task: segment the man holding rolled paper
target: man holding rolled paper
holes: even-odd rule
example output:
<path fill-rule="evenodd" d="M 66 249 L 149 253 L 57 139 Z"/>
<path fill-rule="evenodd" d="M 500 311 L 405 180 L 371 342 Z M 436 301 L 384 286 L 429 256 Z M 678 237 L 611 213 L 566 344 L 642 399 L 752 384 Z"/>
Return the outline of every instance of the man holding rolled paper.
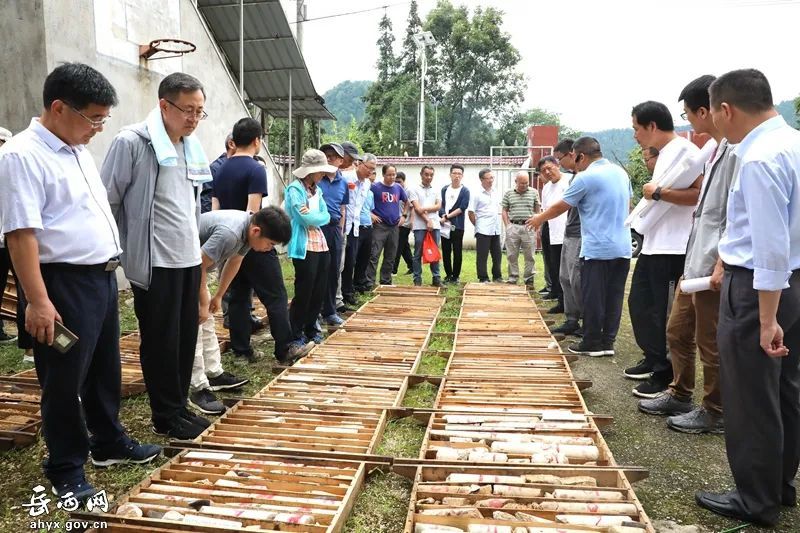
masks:
<path fill-rule="evenodd" d="M 667 107 L 660 102 L 646 101 L 632 108 L 632 122 L 635 140 L 644 148 L 654 147 L 660 151 L 655 167 L 653 179 L 643 187 L 643 199 L 628 219 L 628 223 L 645 238 L 633 273 L 628 304 L 635 338 L 645 357 L 635 365 L 625 370 L 624 375 L 631 379 L 646 380 L 633 389 L 633 395 L 645 398 L 654 398 L 666 390 L 673 377 L 671 364 L 667 357 L 666 326 L 671 295 L 683 271 L 686 248 L 692 221 L 692 212 L 698 200 L 702 178 L 702 167 L 695 173 L 691 167 L 683 168 L 698 154 L 698 147 L 675 133 L 672 118 Z M 688 177 L 688 182 L 681 181 Z"/>
<path fill-rule="evenodd" d="M 694 213 L 692 229 L 689 238 L 683 277 L 676 291 L 667 328 L 667 336 L 674 378 L 666 392 L 657 398 L 640 400 L 639 410 L 648 414 L 671 415 L 666 422 L 670 428 L 687 433 L 720 433 L 724 431 L 719 381 L 719 353 L 716 340 L 720 295 L 719 289 L 724 271 L 717 252 L 717 246 L 726 225 L 726 205 L 734 168 L 733 149 L 714 125 L 710 112 L 708 88 L 716 77 L 705 74 L 689 83 L 680 94 L 679 101 L 683 101 L 685 118 L 689 121 L 695 132 L 712 135 L 717 148 L 705 164 L 704 177 L 700 199 Z M 695 383 L 695 353 L 698 349 L 703 367 L 704 393 L 702 404 L 694 409 L 691 401 Z"/>
<path fill-rule="evenodd" d="M 731 143 L 739 143 L 733 150 L 736 168 L 728 199 L 726 230 L 719 243 L 719 255 L 724 264 L 718 331 L 720 358 L 720 375 L 725 413 L 725 434 L 728 459 L 736 486 L 735 490 L 719 494 L 698 491 L 695 499 L 700 506 L 724 516 L 768 526 L 776 525 L 782 506 L 796 506 L 795 478 L 800 460 L 800 133 L 789 126 L 774 108 L 769 82 L 761 72 L 749 69 L 728 72 L 710 85 L 710 110 L 715 125 Z"/>

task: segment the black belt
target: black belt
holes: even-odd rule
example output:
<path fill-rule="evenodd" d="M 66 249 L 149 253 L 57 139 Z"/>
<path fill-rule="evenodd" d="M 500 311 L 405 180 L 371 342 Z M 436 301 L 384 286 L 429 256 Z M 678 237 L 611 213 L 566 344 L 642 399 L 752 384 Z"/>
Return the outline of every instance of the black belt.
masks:
<path fill-rule="evenodd" d="M 372 225 L 360 225 L 359 228 L 360 229 L 372 228 Z"/>
<path fill-rule="evenodd" d="M 510 220 L 511 224 L 518 225 L 524 225 L 527 221 L 527 219 L 519 219 L 517 220 Z"/>
<path fill-rule="evenodd" d="M 49 268 L 73 271 L 93 271 L 112 272 L 116 270 L 120 263 L 119 258 L 113 258 L 104 263 L 89 265 L 79 265 L 68 263 L 49 263 L 41 264 L 41 268 Z"/>

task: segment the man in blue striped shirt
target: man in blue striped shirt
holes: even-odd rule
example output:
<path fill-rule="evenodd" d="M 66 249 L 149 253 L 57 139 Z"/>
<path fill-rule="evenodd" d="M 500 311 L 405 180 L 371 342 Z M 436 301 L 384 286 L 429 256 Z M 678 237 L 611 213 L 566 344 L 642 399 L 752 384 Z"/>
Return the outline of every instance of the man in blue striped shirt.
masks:
<path fill-rule="evenodd" d="M 719 244 L 719 255 L 725 265 L 718 329 L 718 339 L 727 454 L 737 489 L 720 495 L 699 491 L 695 496 L 699 505 L 721 515 L 769 526 L 777 524 L 781 506 L 796 506 L 795 478 L 800 460 L 800 133 L 787 125 L 774 109 L 770 84 L 760 71 L 749 69 L 729 72 L 716 80 L 709 89 L 712 118 L 716 126 L 731 143 L 735 143 L 736 169 L 728 200 L 726 231 Z"/>

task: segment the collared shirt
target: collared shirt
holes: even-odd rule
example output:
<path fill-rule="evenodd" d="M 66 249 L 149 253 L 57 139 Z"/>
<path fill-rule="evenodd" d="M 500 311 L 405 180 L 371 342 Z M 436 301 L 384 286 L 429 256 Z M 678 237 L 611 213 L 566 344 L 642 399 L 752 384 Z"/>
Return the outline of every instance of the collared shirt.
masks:
<path fill-rule="evenodd" d="M 591 260 L 606 260 L 631 257 L 631 241 L 629 228 L 625 226 L 632 191 L 628 175 L 621 167 L 602 158 L 593 162 L 583 171 L 577 174 L 564 195 L 563 200 L 571 206 L 579 209 L 582 222 L 581 257 Z"/>
<path fill-rule="evenodd" d="M 773 291 L 788 288 L 791 272 L 800 268 L 800 132 L 788 126 L 782 117 L 776 116 L 764 122 L 750 132 L 733 151 L 737 161 L 735 173 L 727 204 L 727 227 L 719 245 L 719 255 L 726 264 L 743 267 L 754 271 L 753 288 L 757 290 Z"/>
<path fill-rule="evenodd" d="M 581 238 L 581 221 L 579 212 L 577 208 L 572 207 L 568 210 L 564 238 Z M 562 179 L 568 178 L 568 184 L 571 184 L 576 175 L 570 172 L 562 171 Z"/>
<path fill-rule="evenodd" d="M 424 208 L 432 207 L 442 200 L 439 192 L 430 185 L 426 187 L 419 185 L 410 190 L 408 201 L 415 203 Z M 428 229 L 427 220 L 431 221 L 432 225 L 432 229 L 440 229 L 440 220 L 438 210 L 427 213 L 425 218 L 414 212 L 412 226 L 412 230 L 424 230 Z"/>
<path fill-rule="evenodd" d="M 569 186 L 569 182 L 566 176 L 562 175 L 560 179 L 556 182 L 548 182 L 543 189 L 542 202 L 542 210 L 546 210 L 561 201 L 565 192 Z M 551 245 L 561 245 L 563 242 L 567 221 L 568 214 L 566 212 L 548 221 L 549 235 Z M 545 195 L 545 187 L 547 191 Z"/>
<path fill-rule="evenodd" d="M 373 210 L 375 206 L 374 195 L 372 191 L 368 188 L 366 197 L 360 213 L 360 226 L 372 226 L 372 220 L 371 215 Z"/>
<path fill-rule="evenodd" d="M 323 197 L 330 215 L 330 225 L 338 224 L 342 219 L 341 206 L 346 206 L 349 202 L 349 192 L 347 183 L 338 169 L 332 180 L 327 177 L 323 177 L 320 181 L 318 185 L 323 191 Z"/>
<path fill-rule="evenodd" d="M 470 195 L 470 204 L 468 210 L 474 212 L 476 217 L 475 226 L 475 230 L 476 234 L 493 236 L 501 234 L 501 225 L 500 212 L 501 200 L 498 193 L 495 189 L 487 190 L 482 187 L 479 192 Z"/>
<path fill-rule="evenodd" d="M 352 228 L 354 237 L 359 237 L 360 216 L 364 204 L 370 191 L 371 184 L 368 179 L 360 180 L 356 177 L 349 177 L 345 177 L 348 187 L 349 201 L 347 205 L 345 228 L 344 232 L 347 236 Z"/>
<path fill-rule="evenodd" d="M 514 189 L 507 191 L 504 196 L 502 202 L 502 206 L 508 213 L 509 220 L 516 221 L 526 220 L 533 216 L 540 208 L 540 203 L 538 191 L 529 186 L 524 193 L 520 193 Z"/>
<path fill-rule="evenodd" d="M 644 236 L 641 253 L 647 255 L 665 254 L 670 255 L 681 255 L 685 254 L 692 223 L 693 206 L 670 204 L 670 208 L 652 226 Z M 677 163 L 677 158 L 683 153 L 685 158 L 694 156 L 699 152 L 699 148 L 685 138 L 678 136 L 661 149 L 654 170 L 654 177 L 651 182 L 657 181 L 661 177 L 665 170 Z"/>
<path fill-rule="evenodd" d="M 731 186 L 734 174 L 735 159 L 732 148 L 724 138 L 713 155 L 705 165 L 703 182 L 687 247 L 684 274 L 684 279 L 692 279 L 712 275 L 718 256 L 718 244 L 726 226 L 726 209 L 729 190 Z"/>
<path fill-rule="evenodd" d="M 0 210 L 3 214 L 3 234 L 20 229 L 35 229 L 41 263 L 67 263 L 79 265 L 101 264 L 122 253 L 118 232 L 99 173 L 89 152 L 84 146 L 70 146 L 66 144 L 34 118 L 27 129 L 15 136 L 0 149 Z"/>
<path fill-rule="evenodd" d="M 229 259 L 237 254 L 243 256 L 251 249 L 248 240 L 248 233 L 252 218 L 251 214 L 245 211 L 233 210 L 217 210 L 201 214 L 199 225 L 199 236 L 202 253 L 214 262 L 212 268 L 219 268 Z"/>

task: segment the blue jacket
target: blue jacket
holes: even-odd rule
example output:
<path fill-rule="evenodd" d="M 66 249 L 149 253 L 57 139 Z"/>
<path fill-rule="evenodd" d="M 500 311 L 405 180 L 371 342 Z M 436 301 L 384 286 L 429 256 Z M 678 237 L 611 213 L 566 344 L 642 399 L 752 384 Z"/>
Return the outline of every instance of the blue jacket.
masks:
<path fill-rule="evenodd" d="M 450 222 L 453 228 L 457 229 L 464 230 L 465 226 L 465 218 L 468 208 L 470 200 L 470 192 L 468 188 L 462 185 L 458 196 L 455 205 L 451 206 L 447 213 L 451 212 L 458 208 L 462 209 L 462 213 L 456 217 L 451 218 Z M 441 217 L 445 215 L 445 197 L 447 188 L 451 185 L 445 185 L 441 191 L 441 207 L 439 211 L 439 216 Z"/>
<path fill-rule="evenodd" d="M 307 228 L 324 226 L 330 222 L 330 216 L 323 197 L 322 189 L 317 186 L 317 194 L 321 197 L 317 206 L 309 206 L 310 210 L 307 214 L 300 214 L 300 208 L 307 205 L 307 194 L 305 188 L 300 180 L 295 180 L 287 186 L 285 192 L 284 209 L 289 214 L 291 221 L 292 233 L 287 250 L 288 257 L 294 259 L 305 259 L 306 255 L 307 235 Z"/>

